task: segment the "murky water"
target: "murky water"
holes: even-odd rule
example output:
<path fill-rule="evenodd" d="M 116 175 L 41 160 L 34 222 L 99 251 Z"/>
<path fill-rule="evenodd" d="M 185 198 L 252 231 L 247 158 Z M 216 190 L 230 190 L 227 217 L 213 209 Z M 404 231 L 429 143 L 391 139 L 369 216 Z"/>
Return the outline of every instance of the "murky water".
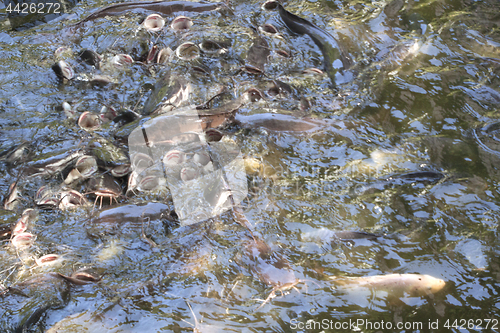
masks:
<path fill-rule="evenodd" d="M 5 23 L 0 34 L 0 148 L 3 152 L 26 141 L 30 144 L 26 162 L 14 164 L 2 158 L 0 188 L 5 199 L 10 185 L 18 179 L 20 198 L 12 211 L 2 210 L 2 225 L 16 222 L 26 208 L 35 207 L 34 196 L 41 186 L 59 187 L 63 181 L 61 174 L 33 176 L 33 165 L 86 147 L 94 135 L 112 139 L 118 128 L 110 122 L 95 132 L 85 132 L 61 109 L 64 101 L 70 103 L 77 116 L 86 111 L 99 112 L 104 105 L 141 112 L 153 86 L 169 67 L 171 76 L 184 76 L 193 88 L 186 104 L 203 104 L 225 86 L 235 99 L 252 86 L 264 91 L 265 99 L 240 107 L 235 122 L 223 130 L 226 138 L 236 143 L 245 157 L 260 160 L 265 171 L 248 175 L 249 194 L 241 204 L 255 234 L 270 246 L 271 277 L 292 274 L 300 283 L 262 304 L 274 290 L 263 276 L 267 265 L 251 259 L 250 233 L 227 213 L 206 222 L 180 227 L 168 217 L 174 205 L 165 190 L 118 197 L 118 203 L 72 210 L 40 209 L 27 231 L 37 236 L 33 245 L 16 250 L 7 237 L 2 243 L 0 273 L 2 288 L 12 287 L 1 296 L 1 331 L 24 327 L 35 332 L 128 332 L 191 331 L 195 328 L 204 331 L 339 331 L 356 321 L 361 331 L 481 331 L 478 326 L 500 329 L 500 264 L 498 167 L 500 152 L 497 112 L 500 101 L 500 13 L 497 1 L 319 1 L 288 2 L 285 8 L 327 30 L 343 44 L 356 63 L 334 90 L 328 76 L 301 72 L 310 67 L 322 68 L 323 54 L 310 38 L 289 33 L 276 11 L 261 8 L 262 2 L 233 1 L 229 10 L 197 13 L 180 12 L 193 18 L 194 25 L 188 32 L 174 32 L 168 27 L 175 14 L 166 18 L 167 26 L 161 34 L 147 32 L 139 27 L 145 15 L 135 13 L 96 21 L 71 34 L 64 28 L 112 1 L 84 1 L 56 20 L 20 31 L 11 31 Z M 192 62 L 173 57 L 167 66 L 136 63 L 127 68 L 98 70 L 78 60 L 78 51 L 90 48 L 106 58 L 125 52 L 137 59 L 154 43 L 174 49 L 183 42 L 200 42 L 206 39 L 231 42 L 224 55 L 205 55 Z M 330 277 L 360 277 L 392 273 L 427 274 L 447 281 L 444 289 L 433 295 L 414 297 L 389 290 L 338 287 Z M 252 46 L 259 43 L 258 27 L 268 22 L 280 30 L 274 35 L 260 33 L 270 54 L 264 61 L 265 76 L 240 71 Z M 97 284 L 69 285 L 49 272 L 70 275 L 82 268 L 102 278 Z M 74 67 L 77 79 L 61 84 L 50 67 L 61 58 Z M 383 235 L 377 238 L 342 239 L 340 231 L 361 231 Z M 269 94 L 273 79 L 292 85 L 292 94 Z M 37 266 L 35 259 L 53 252 L 62 258 L 52 265 Z M 107 74 L 113 82 L 104 87 L 87 82 L 95 74 Z M 62 46 L 72 49 L 57 58 L 53 53 Z M 192 66 L 204 67 L 209 74 L 200 73 Z M 38 283 L 21 284 L 35 277 Z M 85 194 L 84 184 L 74 188 Z"/>

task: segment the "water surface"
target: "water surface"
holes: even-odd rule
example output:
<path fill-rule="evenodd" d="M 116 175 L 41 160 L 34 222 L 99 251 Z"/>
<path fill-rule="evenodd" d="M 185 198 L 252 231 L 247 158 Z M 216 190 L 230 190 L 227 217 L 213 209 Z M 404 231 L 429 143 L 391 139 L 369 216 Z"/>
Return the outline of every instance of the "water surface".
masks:
<path fill-rule="evenodd" d="M 0 150 L 6 150 L 25 141 L 30 141 L 30 163 L 77 149 L 90 136 L 63 113 L 61 105 L 67 100 L 77 112 L 98 112 L 104 104 L 141 111 L 150 89 L 167 68 L 134 64 L 130 68 L 107 73 L 118 83 L 105 88 L 91 86 L 84 80 L 97 70 L 76 60 L 78 51 L 87 47 L 105 56 L 126 52 L 137 58 L 154 40 L 173 49 L 185 41 L 230 40 L 229 52 L 221 57 L 204 56 L 195 64 L 174 58 L 168 67 L 173 75 L 184 75 L 194 87 L 189 103 L 202 104 L 224 86 L 237 98 L 249 87 L 265 88 L 274 78 L 294 86 L 298 96 L 309 99 L 311 108 L 302 110 L 298 98 L 266 95 L 266 100 L 247 105 L 238 111 L 241 117 L 265 113 L 319 119 L 323 125 L 312 131 L 289 131 L 251 121 L 225 129 L 226 136 L 238 144 L 244 155 L 262 160 L 268 174 L 247 176 L 250 192 L 243 204 L 244 212 L 253 227 L 278 257 L 288 261 L 296 277 L 304 281 L 257 309 L 273 290 L 256 276 L 242 249 L 250 234 L 227 213 L 209 221 L 185 227 L 173 226 L 161 217 L 153 217 L 146 228 L 140 216 L 149 201 L 173 207 L 165 192 L 118 198 L 119 205 L 137 204 L 135 217 L 115 224 L 95 223 L 100 209 L 79 209 L 75 211 L 41 210 L 28 230 L 38 237 L 33 246 L 21 253 L 4 240 L 1 249 L 0 283 L 7 288 L 43 272 L 70 273 L 82 267 L 104 274 L 100 283 L 71 287 L 68 296 L 28 328 L 30 332 L 43 332 L 52 327 L 59 332 L 119 332 L 192 331 L 195 323 L 189 304 L 202 331 L 287 332 L 291 331 L 318 332 L 310 325 L 328 320 L 324 331 L 337 331 L 335 324 L 361 320 L 391 323 L 394 327 L 385 331 L 429 331 L 429 322 L 439 322 L 438 332 L 456 320 L 499 320 L 500 265 L 498 167 L 500 152 L 497 114 L 500 103 L 500 31 L 497 1 L 288 1 L 286 8 L 332 33 L 356 60 L 346 82 L 333 89 L 327 75 L 302 74 L 303 69 L 322 66 L 322 54 L 310 38 L 289 33 L 276 12 L 261 9 L 262 2 L 233 1 L 229 12 L 183 13 L 195 19 L 191 31 L 177 34 L 167 27 L 160 36 L 140 29 L 142 13 L 100 20 L 71 35 L 64 28 L 112 1 L 82 1 L 60 18 L 22 31 L 0 30 Z M 424 273 L 447 281 L 444 289 L 431 297 L 396 297 L 391 292 L 335 288 L 331 276 L 358 277 L 393 273 Z M 256 27 L 269 22 L 279 28 L 279 36 L 263 35 L 271 51 L 265 65 L 266 76 L 238 73 L 257 34 Z M 24 177 L 18 183 L 22 198 L 14 212 L 3 212 L 2 220 L 14 222 L 24 209 L 34 206 L 33 198 L 40 185 L 61 185 L 61 177 Z M 79 79 L 62 85 L 50 67 L 58 60 L 53 53 L 63 45 L 71 50 L 60 56 L 74 67 Z M 0 162 L 0 188 L 4 196 L 25 165 Z M 385 235 L 377 239 L 342 240 L 334 235 L 339 231 L 362 231 Z M 33 258 L 53 252 L 64 257 L 58 265 L 37 268 Z M 4 330 L 21 315 L 3 312 Z M 191 69 L 193 65 L 209 67 L 210 75 L 200 75 Z M 395 330 L 397 323 L 420 323 L 424 326 Z M 109 125 L 97 133 L 110 139 L 115 129 Z M 420 179 L 403 176 L 416 172 L 430 172 Z M 289 59 L 278 56 L 278 49 L 293 55 Z M 440 179 L 429 177 L 431 171 L 445 176 Z M 374 332 L 379 329 L 360 326 L 361 331 Z M 466 326 L 463 331 L 481 331 L 477 327 Z M 2 8 L 2 23 L 8 20 Z"/>

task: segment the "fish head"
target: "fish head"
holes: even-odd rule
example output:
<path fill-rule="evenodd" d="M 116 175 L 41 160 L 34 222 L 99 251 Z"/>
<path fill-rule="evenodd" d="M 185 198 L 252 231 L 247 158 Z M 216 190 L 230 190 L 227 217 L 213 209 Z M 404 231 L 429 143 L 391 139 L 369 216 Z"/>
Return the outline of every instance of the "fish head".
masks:
<path fill-rule="evenodd" d="M 431 277 L 429 278 L 431 278 L 429 282 L 428 283 L 427 290 L 431 293 L 433 294 L 439 291 L 444 288 L 445 284 L 445 282 L 444 280 Z"/>
<path fill-rule="evenodd" d="M 422 275 L 418 277 L 419 281 L 420 282 L 415 285 L 415 291 L 414 289 L 415 294 L 424 295 L 432 295 L 438 292 L 442 289 L 443 289 L 445 285 L 445 281 L 441 279 L 436 278 L 429 275 Z"/>

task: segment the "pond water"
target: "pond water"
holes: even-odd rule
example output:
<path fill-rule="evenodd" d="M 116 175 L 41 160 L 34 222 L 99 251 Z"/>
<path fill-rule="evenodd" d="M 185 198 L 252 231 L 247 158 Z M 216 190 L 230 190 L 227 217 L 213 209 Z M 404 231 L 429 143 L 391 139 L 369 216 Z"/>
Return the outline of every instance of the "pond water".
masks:
<path fill-rule="evenodd" d="M 500 138 L 498 113 L 500 102 L 500 8 L 497 1 L 440 0 L 402 1 L 288 1 L 283 7 L 331 33 L 355 61 L 334 88 L 328 75 L 304 70 L 322 67 L 323 54 L 310 37 L 289 32 L 276 11 L 262 8 L 263 2 L 236 0 L 218 11 L 182 12 L 164 16 L 166 24 L 162 32 L 148 32 L 140 25 L 147 13 L 134 12 L 92 21 L 76 29 L 67 29 L 91 12 L 114 2 L 87 0 L 65 7 L 65 13 L 43 24 L 18 24 L 13 31 L 4 6 L 1 10 L 0 53 L 0 191 L 6 201 L 11 183 L 17 182 L 19 199 L 2 211 L 1 227 L 13 225 L 27 208 L 36 208 L 36 218 L 30 218 L 27 231 L 37 237 L 31 246 L 15 247 L 7 234 L 0 247 L 1 331 L 52 332 L 150 332 L 171 331 L 300 332 L 339 331 L 387 332 L 468 331 L 500 330 L 500 295 L 499 186 Z M 247 226 L 229 211 L 203 222 L 186 225 L 174 222 L 172 196 L 165 187 L 152 191 L 126 192 L 127 178 L 117 179 L 123 193 L 111 205 L 108 197 L 94 205 L 85 182 L 70 186 L 88 197 L 90 205 L 73 209 L 36 207 L 35 195 L 42 185 L 60 191 L 67 171 L 36 173 L 34 167 L 89 148 L 100 137 L 128 149 L 128 141 L 118 138 L 119 124 L 108 122 L 95 131 L 84 131 L 75 122 L 84 111 L 99 113 L 104 106 L 141 113 L 156 83 L 168 74 L 170 78 L 183 78 L 192 87 L 183 104 L 203 104 L 225 88 L 230 93 L 220 104 L 241 97 L 249 88 L 258 88 L 265 98 L 239 106 L 235 119 L 221 128 L 225 141 L 236 144 L 247 162 L 248 194 L 239 205 Z M 394 274 L 426 274 L 446 282 L 444 289 L 423 296 L 397 291 L 397 285 L 366 289 L 358 277 Z M 210 39 L 227 46 L 221 54 L 202 53 L 197 60 L 182 60 L 173 54 L 165 65 L 137 62 L 153 44 L 174 49 L 184 42 L 200 43 Z M 101 279 L 89 284 L 69 284 L 53 272 L 68 275 L 80 269 Z M 50 67 L 62 59 L 75 69 L 75 79 L 61 82 Z M 94 50 L 109 64 L 98 69 L 81 61 L 78 55 L 82 49 Z M 173 31 L 169 23 L 177 15 L 191 16 L 194 25 L 187 31 Z M 125 52 L 137 61 L 129 66 L 112 66 L 108 60 Z M 257 53 L 263 74 L 240 70 Z M 54 264 L 38 266 L 34 259 L 53 252 L 61 257 Z M 272 93 L 276 79 L 289 85 L 291 92 Z M 266 23 L 276 26 L 278 34 L 263 33 L 258 29 Z M 108 76 L 106 84 L 91 83 L 96 74 Z M 28 148 L 12 155 L 9 149 L 23 144 Z M 272 289 L 290 281 L 298 282 L 291 288 Z M 63 110 L 63 103 L 68 102 L 75 115 Z M 352 281 L 352 287 L 344 287 L 334 281 Z M 378 238 L 353 232 L 380 234 Z"/>

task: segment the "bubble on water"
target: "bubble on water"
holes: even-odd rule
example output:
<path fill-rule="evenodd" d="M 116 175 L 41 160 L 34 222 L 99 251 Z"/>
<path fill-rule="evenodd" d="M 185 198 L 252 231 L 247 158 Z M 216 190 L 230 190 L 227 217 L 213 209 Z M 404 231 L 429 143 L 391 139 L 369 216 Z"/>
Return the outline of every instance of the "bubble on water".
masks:
<path fill-rule="evenodd" d="M 381 215 L 383 212 L 382 208 L 380 206 L 376 205 L 373 208 L 373 213 L 377 215 Z"/>

